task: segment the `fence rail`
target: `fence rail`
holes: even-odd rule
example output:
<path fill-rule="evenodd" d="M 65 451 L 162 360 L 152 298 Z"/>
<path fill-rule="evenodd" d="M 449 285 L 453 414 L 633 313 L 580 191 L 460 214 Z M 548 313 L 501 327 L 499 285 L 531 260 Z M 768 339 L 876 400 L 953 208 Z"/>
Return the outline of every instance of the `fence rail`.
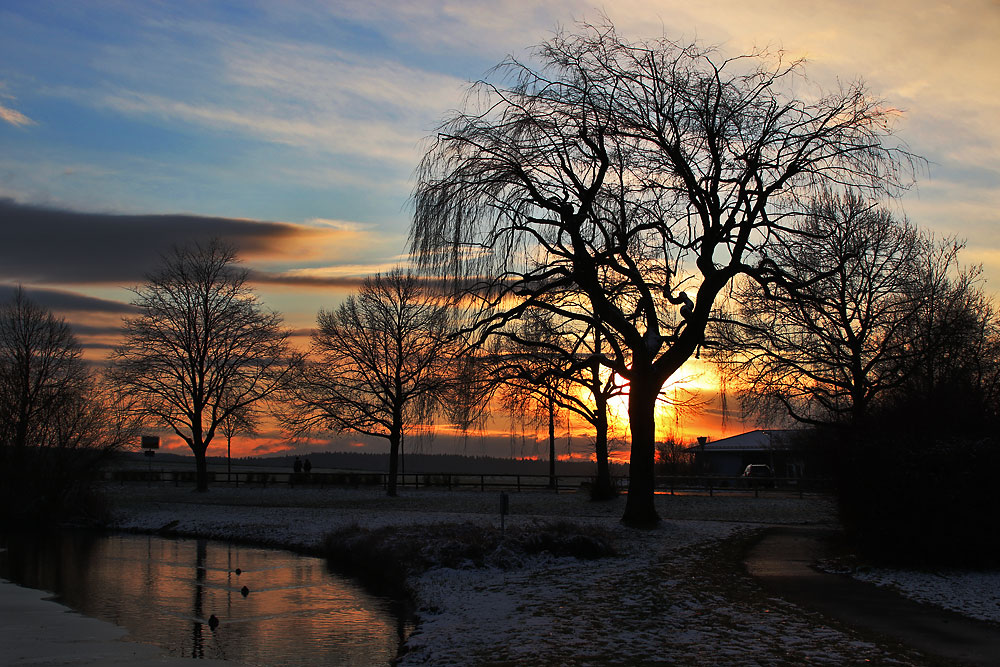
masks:
<path fill-rule="evenodd" d="M 526 491 L 531 490 L 588 491 L 595 479 L 591 475 L 560 475 L 553 478 L 543 474 L 408 473 L 399 473 L 396 484 L 401 488 L 419 488 Z M 657 476 L 656 491 L 663 494 L 678 495 L 702 494 L 711 496 L 741 494 L 758 496 L 762 493 L 799 494 L 828 491 L 831 486 L 830 480 L 817 478 L 755 478 L 708 476 Z M 354 471 L 301 473 L 272 471 L 227 471 L 209 470 L 208 482 L 215 485 L 268 487 L 273 486 L 310 488 L 341 487 L 387 487 L 389 477 L 387 473 Z M 196 471 L 189 469 L 134 469 L 105 470 L 104 481 L 123 484 L 138 482 L 180 485 L 196 483 Z M 628 478 L 613 476 L 613 483 L 621 492 L 628 492 Z"/>

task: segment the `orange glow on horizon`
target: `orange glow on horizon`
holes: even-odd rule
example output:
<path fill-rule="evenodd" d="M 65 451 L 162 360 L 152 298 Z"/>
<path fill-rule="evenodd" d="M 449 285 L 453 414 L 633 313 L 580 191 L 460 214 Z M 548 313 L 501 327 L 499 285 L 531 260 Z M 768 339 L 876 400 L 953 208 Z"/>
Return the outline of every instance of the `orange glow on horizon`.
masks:
<path fill-rule="evenodd" d="M 523 425 L 514 418 L 501 413 L 482 425 L 472 427 L 466 431 L 451 423 L 414 426 L 407 431 L 403 452 L 480 455 L 538 460 L 548 458 L 548 424 Z M 720 394 L 714 369 L 699 362 L 700 368 L 668 386 L 656 411 L 656 436 L 659 443 L 673 438 L 683 444 L 693 444 L 700 435 L 715 440 L 737 434 L 758 426 L 745 423 L 731 415 L 726 419 L 721 408 Z M 232 458 L 329 451 L 349 451 L 383 453 L 389 450 L 387 441 L 347 434 L 337 436 L 326 434 L 292 440 L 283 434 L 275 423 L 265 420 L 259 435 L 234 434 L 231 447 Z M 558 461 L 595 461 L 593 446 L 594 429 L 586 420 L 562 410 L 556 422 L 556 448 Z M 630 449 L 627 392 L 610 400 L 609 457 L 615 463 L 628 463 Z M 190 457 L 192 451 L 180 437 L 161 429 L 150 429 L 161 437 L 161 451 Z M 217 432 L 208 449 L 207 456 L 224 458 L 227 454 L 227 442 L 223 432 Z M 671 403 L 676 395 L 682 403 L 685 396 L 693 399 L 697 406 L 676 408 Z"/>

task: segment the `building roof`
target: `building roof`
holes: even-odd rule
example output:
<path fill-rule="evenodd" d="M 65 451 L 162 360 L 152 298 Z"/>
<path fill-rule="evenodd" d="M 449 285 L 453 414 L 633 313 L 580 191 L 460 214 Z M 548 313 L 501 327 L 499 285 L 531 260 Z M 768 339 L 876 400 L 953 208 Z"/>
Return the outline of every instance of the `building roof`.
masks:
<path fill-rule="evenodd" d="M 802 429 L 760 429 L 706 443 L 704 446 L 696 444 L 687 449 L 698 452 L 767 451 L 793 448 L 795 437 L 805 431 Z"/>

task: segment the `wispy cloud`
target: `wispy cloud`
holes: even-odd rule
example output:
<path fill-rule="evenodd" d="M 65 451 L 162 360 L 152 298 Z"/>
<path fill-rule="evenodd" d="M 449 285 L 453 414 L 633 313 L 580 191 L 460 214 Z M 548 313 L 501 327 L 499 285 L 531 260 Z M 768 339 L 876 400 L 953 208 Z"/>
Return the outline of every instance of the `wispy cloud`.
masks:
<path fill-rule="evenodd" d="M 341 117 L 326 113 L 322 118 L 312 117 L 300 110 L 285 110 L 291 112 L 283 114 L 278 109 L 271 113 L 257 110 L 253 104 L 230 106 L 211 102 L 194 103 L 136 91 L 120 91 L 95 98 L 100 105 L 128 115 L 156 116 L 169 121 L 190 124 L 217 131 L 240 132 L 259 140 L 315 150 L 319 148 L 331 154 L 362 156 L 367 160 L 387 160 L 399 164 L 412 165 L 416 159 L 418 135 L 407 133 L 404 128 L 374 118 L 369 120 L 356 119 L 348 123 Z"/>
<path fill-rule="evenodd" d="M 300 271 L 282 273 L 258 271 L 251 272 L 250 280 L 255 283 L 265 285 L 272 285 L 302 288 L 328 288 L 332 287 L 353 288 L 358 287 L 363 281 L 364 275 L 325 275 L 321 273 L 314 273 L 309 270 L 298 270 Z"/>
<path fill-rule="evenodd" d="M 114 74 L 113 83 L 97 89 L 66 86 L 49 88 L 51 94 L 72 98 L 75 102 L 132 116 L 238 134 L 255 139 L 333 155 L 350 156 L 364 164 L 389 163 L 408 172 L 417 160 L 420 140 L 434 129 L 441 111 L 458 103 L 465 80 L 371 53 L 359 53 L 327 46 L 265 37 L 227 25 L 192 21 L 156 22 L 147 44 L 109 45 L 99 59 L 102 69 Z M 186 53 L 179 43 L 197 42 L 201 59 L 189 59 L 187 68 L 178 68 L 174 62 L 162 62 L 161 53 Z"/>
<path fill-rule="evenodd" d="M 16 110 L 0 104 L 0 119 L 12 125 L 22 127 L 35 124 L 37 123 L 22 113 Z"/>
<path fill-rule="evenodd" d="M 388 39 L 416 47 L 423 51 L 451 54 L 458 50 L 465 53 L 474 53 L 492 63 L 513 51 L 524 48 L 543 40 L 559 23 L 595 14 L 594 5 L 581 3 L 577 0 L 553 0 L 543 3 L 532 0 L 484 0 L 473 2 L 396 2 L 392 0 L 371 0 L 361 3 L 319 3 L 314 8 L 318 19 L 334 17 L 366 25 L 377 25 Z"/>
<path fill-rule="evenodd" d="M 306 287 L 358 287 L 366 277 L 379 273 L 387 273 L 401 266 L 405 266 L 401 259 L 365 264 L 342 264 L 329 266 L 294 269 L 282 272 L 252 271 L 251 278 L 255 283 Z"/>

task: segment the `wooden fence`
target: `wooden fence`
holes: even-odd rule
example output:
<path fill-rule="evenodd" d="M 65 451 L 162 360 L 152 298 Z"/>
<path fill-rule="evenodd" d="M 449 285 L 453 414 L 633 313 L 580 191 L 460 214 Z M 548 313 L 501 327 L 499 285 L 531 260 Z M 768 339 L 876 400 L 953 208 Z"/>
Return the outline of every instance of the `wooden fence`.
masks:
<path fill-rule="evenodd" d="M 401 488 L 431 488 L 453 490 L 495 490 L 518 491 L 540 490 L 569 491 L 588 491 L 594 480 L 593 476 L 575 475 L 560 475 L 552 479 L 548 475 L 528 474 L 413 473 L 399 473 L 396 484 Z M 814 478 L 758 478 L 703 476 L 658 476 L 656 480 L 656 492 L 673 495 L 755 495 L 774 493 L 782 495 L 824 492 L 831 488 L 831 480 Z M 211 485 L 267 487 L 272 486 L 298 488 L 352 487 L 388 487 L 387 473 L 354 471 L 301 473 L 272 471 L 227 471 L 209 470 L 207 479 Z M 136 482 L 180 485 L 195 484 L 196 472 L 190 469 L 133 469 L 105 470 L 104 480 L 123 484 Z M 620 491 L 628 493 L 628 477 L 613 477 L 613 483 Z"/>

